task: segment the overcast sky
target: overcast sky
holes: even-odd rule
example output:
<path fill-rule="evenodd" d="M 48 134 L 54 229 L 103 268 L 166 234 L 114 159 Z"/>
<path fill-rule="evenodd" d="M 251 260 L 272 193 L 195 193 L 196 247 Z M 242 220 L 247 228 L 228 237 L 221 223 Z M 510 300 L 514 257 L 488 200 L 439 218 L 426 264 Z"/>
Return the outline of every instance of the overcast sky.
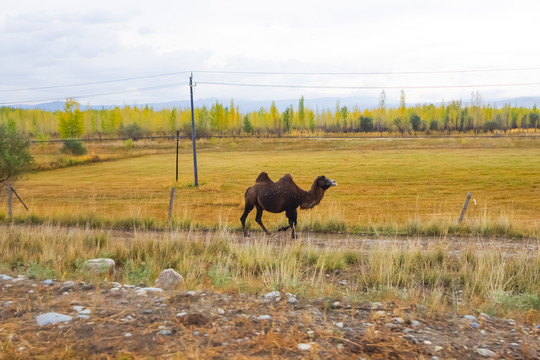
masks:
<path fill-rule="evenodd" d="M 83 104 L 109 104 L 128 105 L 189 99 L 189 71 L 194 71 L 195 98 L 246 99 L 267 100 L 330 97 L 370 96 L 375 100 L 384 89 L 389 101 L 398 100 L 401 89 L 405 91 L 408 103 L 434 102 L 456 100 L 470 101 L 472 91 L 479 91 L 485 100 L 540 95 L 540 1 L 500 0 L 416 1 L 385 0 L 365 1 L 312 1 L 277 0 L 266 2 L 229 0 L 225 1 L 122 1 L 0 0 L 0 104 L 53 101 L 73 97 Z"/>

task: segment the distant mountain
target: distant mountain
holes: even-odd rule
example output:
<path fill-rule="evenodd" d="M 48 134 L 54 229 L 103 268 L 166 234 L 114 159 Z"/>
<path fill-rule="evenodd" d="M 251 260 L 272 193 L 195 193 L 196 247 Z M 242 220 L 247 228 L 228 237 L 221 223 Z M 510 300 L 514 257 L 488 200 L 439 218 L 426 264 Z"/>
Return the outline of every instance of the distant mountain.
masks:
<path fill-rule="evenodd" d="M 539 106 L 540 108 L 540 97 L 516 97 L 518 98 L 513 98 L 504 100 L 496 101 L 491 102 L 492 105 L 499 108 L 500 107 L 507 105 L 514 106 L 518 107 L 531 108 L 534 106 Z"/>
<path fill-rule="evenodd" d="M 378 107 L 378 98 L 374 97 L 348 97 L 344 98 L 326 97 L 327 98 L 305 99 L 304 104 L 307 108 L 320 111 L 327 110 L 335 111 L 338 100 L 340 107 L 345 106 L 350 109 L 357 106 L 361 109 Z M 499 108 L 508 105 L 520 107 L 531 108 L 536 105 L 540 107 L 540 96 L 538 97 L 522 97 L 500 100 L 484 101 L 485 104 L 490 104 L 495 107 Z M 251 100 L 233 99 L 235 104 L 242 113 L 257 111 L 261 108 L 269 109 L 273 100 Z M 129 106 L 142 108 L 146 106 L 150 107 L 157 111 L 165 109 L 178 108 L 190 108 L 190 100 L 180 100 L 171 102 L 139 104 Z M 9 106 L 13 108 L 26 109 L 39 109 L 53 112 L 59 110 L 63 110 L 64 105 L 64 101 L 57 101 L 31 105 L 22 104 Z M 203 99 L 194 100 L 194 106 L 199 108 L 205 106 L 209 109 L 214 103 L 218 102 L 225 106 L 229 106 L 231 99 L 207 98 Z M 292 105 L 295 110 L 298 108 L 299 99 L 289 99 L 285 100 L 274 100 L 275 104 L 280 113 L 288 107 Z M 112 109 L 117 105 L 94 105 L 88 106 L 82 105 L 81 109 Z M 396 108 L 399 104 L 389 102 L 387 106 Z M 465 100 L 464 105 L 469 105 Z M 441 103 L 435 103 L 436 106 Z M 122 107 L 126 105 L 118 105 Z"/>
<path fill-rule="evenodd" d="M 59 110 L 63 110 L 65 101 L 53 101 L 55 102 L 51 102 L 36 104 L 30 105 L 24 104 L 18 105 L 14 105 L 8 106 L 12 108 L 25 109 L 37 109 L 54 112 L 55 111 Z"/>

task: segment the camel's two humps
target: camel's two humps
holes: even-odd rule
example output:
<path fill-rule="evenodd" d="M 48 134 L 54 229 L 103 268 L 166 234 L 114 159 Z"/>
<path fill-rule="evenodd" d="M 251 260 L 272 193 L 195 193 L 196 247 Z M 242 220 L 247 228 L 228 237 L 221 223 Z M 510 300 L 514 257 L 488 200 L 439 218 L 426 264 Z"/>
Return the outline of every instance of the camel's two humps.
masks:
<path fill-rule="evenodd" d="M 241 219 L 244 236 L 248 236 L 245 226 L 245 220 L 254 207 L 256 208 L 256 221 L 267 234 L 270 234 L 262 222 L 262 214 L 264 210 L 275 213 L 280 213 L 285 211 L 290 225 L 279 230 L 283 230 L 292 229 L 292 238 L 296 238 L 295 227 L 297 223 L 297 208 L 306 209 L 314 208 L 322 199 L 326 190 L 331 187 L 338 185 L 335 181 L 322 176 L 316 178 L 310 190 L 306 191 L 298 187 L 293 180 L 291 175 L 287 174 L 275 183 L 271 180 L 266 172 L 262 172 L 258 177 L 255 184 L 247 189 L 245 196 L 245 209 Z"/>

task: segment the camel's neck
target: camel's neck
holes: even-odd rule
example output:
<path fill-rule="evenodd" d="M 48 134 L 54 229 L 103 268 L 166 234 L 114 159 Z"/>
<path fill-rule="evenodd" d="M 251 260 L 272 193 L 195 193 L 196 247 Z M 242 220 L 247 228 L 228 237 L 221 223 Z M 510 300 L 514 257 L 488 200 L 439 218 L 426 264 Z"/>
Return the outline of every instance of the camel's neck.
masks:
<path fill-rule="evenodd" d="M 314 183 L 309 191 L 305 192 L 303 200 L 300 206 L 301 209 L 310 209 L 319 204 L 322 199 L 324 195 L 325 190 L 318 186 Z"/>

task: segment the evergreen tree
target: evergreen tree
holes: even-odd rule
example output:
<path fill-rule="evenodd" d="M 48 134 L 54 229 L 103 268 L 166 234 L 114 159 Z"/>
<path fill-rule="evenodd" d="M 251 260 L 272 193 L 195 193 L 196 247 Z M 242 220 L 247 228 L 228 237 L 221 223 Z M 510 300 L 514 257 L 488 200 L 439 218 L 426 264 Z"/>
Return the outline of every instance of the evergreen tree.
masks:
<path fill-rule="evenodd" d="M 289 133 L 291 128 L 293 115 L 293 111 L 292 106 L 288 106 L 284 112 L 283 111 L 282 117 L 285 130 L 285 132 Z"/>
<path fill-rule="evenodd" d="M 244 116 L 243 125 L 243 129 L 245 133 L 251 134 L 253 131 L 253 127 L 249 119 L 248 115 L 246 115 Z"/>
<path fill-rule="evenodd" d="M 346 132 L 347 132 L 348 126 L 347 120 L 348 114 L 348 110 L 346 106 L 342 106 L 344 107 L 341 107 L 340 112 L 343 126 L 342 127 L 343 131 Z"/>
<path fill-rule="evenodd" d="M 417 132 L 419 130 L 421 122 L 421 118 L 416 113 L 412 113 L 409 119 L 409 121 L 413 130 L 413 131 Z"/>
<path fill-rule="evenodd" d="M 373 119 L 372 121 L 371 117 L 365 116 L 361 116 L 360 121 L 360 131 L 365 132 L 372 132 L 374 128 Z"/>

